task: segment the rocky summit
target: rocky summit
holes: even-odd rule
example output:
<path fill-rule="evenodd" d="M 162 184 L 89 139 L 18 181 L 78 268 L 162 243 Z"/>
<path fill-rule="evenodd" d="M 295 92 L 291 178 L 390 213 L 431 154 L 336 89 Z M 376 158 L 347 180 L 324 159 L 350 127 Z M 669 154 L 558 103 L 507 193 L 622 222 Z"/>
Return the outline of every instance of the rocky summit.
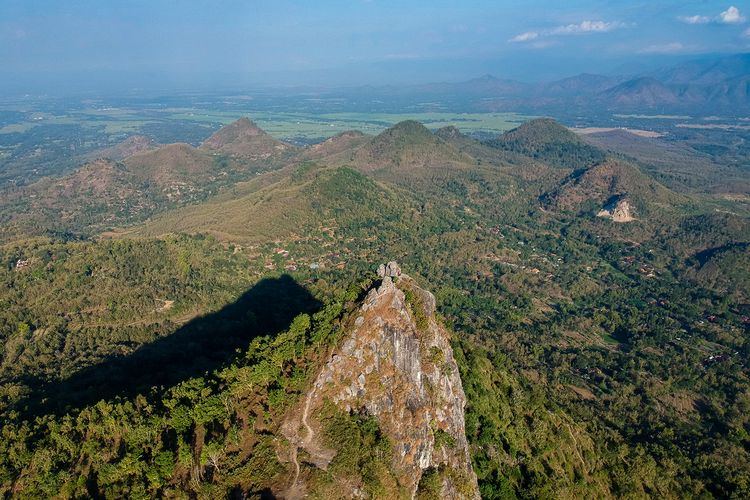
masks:
<path fill-rule="evenodd" d="M 282 430 L 292 447 L 288 458 L 296 465 L 286 494 L 287 498 L 299 498 L 315 492 L 314 469 L 325 470 L 336 454 L 327 448 L 320 416 L 327 405 L 333 404 L 342 412 L 375 418 L 382 434 L 391 442 L 390 473 L 393 479 L 389 491 L 383 492 L 388 498 L 412 498 L 429 488 L 441 498 L 479 498 L 477 480 L 471 465 L 464 423 L 465 396 L 447 331 L 435 317 L 435 299 L 431 293 L 420 288 L 414 280 L 402 272 L 397 263 L 391 262 L 378 268 L 381 281 L 369 290 L 349 329 L 349 333 L 332 353 L 297 409 L 288 416 Z M 341 483 L 333 490 L 342 498 L 361 497 L 361 485 Z M 299 461 L 303 454 L 307 457 L 304 468 Z"/>

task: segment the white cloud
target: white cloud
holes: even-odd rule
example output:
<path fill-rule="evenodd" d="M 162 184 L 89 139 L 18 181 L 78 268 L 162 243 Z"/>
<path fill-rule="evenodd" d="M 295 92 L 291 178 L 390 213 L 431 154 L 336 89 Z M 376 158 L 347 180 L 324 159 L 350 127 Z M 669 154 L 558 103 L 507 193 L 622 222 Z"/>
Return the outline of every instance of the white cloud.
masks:
<path fill-rule="evenodd" d="M 551 37 L 569 35 L 577 35 L 608 32 L 620 28 L 631 26 L 635 26 L 635 24 L 627 24 L 617 21 L 598 21 L 584 20 L 583 22 L 559 26 L 549 30 L 541 31 L 529 31 L 521 33 L 509 39 L 508 42 L 513 43 L 529 43 L 530 46 L 536 48 L 545 48 L 557 44 L 548 40 Z"/>
<path fill-rule="evenodd" d="M 684 16 L 677 17 L 679 20 L 685 23 L 695 25 L 712 23 L 710 22 L 721 24 L 741 24 L 746 20 L 738 8 L 734 6 L 730 6 L 724 11 L 714 17 L 704 16 L 700 15 Z"/>
<path fill-rule="evenodd" d="M 734 6 L 730 6 L 727 10 L 720 13 L 717 20 L 722 23 L 727 24 L 738 24 L 744 22 L 745 18 L 740 13 L 739 9 Z"/>
<path fill-rule="evenodd" d="M 749 38 L 750 38 L 750 28 L 748 28 L 743 32 L 743 36 Z"/>
<path fill-rule="evenodd" d="M 540 36 L 538 32 L 528 31 L 530 32 L 525 32 L 515 36 L 508 41 L 516 43 L 523 42 L 528 42 L 536 39 Z"/>
<path fill-rule="evenodd" d="M 686 48 L 682 43 L 678 42 L 670 42 L 672 43 L 658 44 L 649 46 L 641 50 L 640 53 L 651 54 L 670 54 L 677 53 L 682 51 Z"/>
<path fill-rule="evenodd" d="M 553 29 L 550 33 L 554 35 L 566 35 L 592 33 L 600 33 L 614 30 L 623 26 L 623 24 L 619 22 L 594 21 L 586 20 L 580 23 L 561 26 Z"/>
<path fill-rule="evenodd" d="M 677 18 L 680 20 L 688 24 L 706 24 L 710 22 L 711 18 L 707 16 L 694 15 L 692 16 L 682 16 Z"/>

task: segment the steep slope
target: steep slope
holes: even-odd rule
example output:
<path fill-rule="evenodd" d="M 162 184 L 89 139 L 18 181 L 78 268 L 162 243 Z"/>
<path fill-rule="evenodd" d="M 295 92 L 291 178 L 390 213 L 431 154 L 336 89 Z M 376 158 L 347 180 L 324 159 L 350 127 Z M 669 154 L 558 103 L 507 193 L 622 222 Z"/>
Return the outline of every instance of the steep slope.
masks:
<path fill-rule="evenodd" d="M 223 127 L 202 143 L 201 149 L 212 152 L 217 152 L 247 158 L 251 160 L 264 160 L 293 149 L 291 145 L 278 141 L 268 134 L 247 118 L 243 117 L 236 121 Z"/>
<path fill-rule="evenodd" d="M 435 319 L 435 297 L 419 287 L 393 262 L 381 267 L 379 272 L 382 282 L 379 287 L 370 289 L 350 331 L 319 373 L 299 408 L 287 418 L 282 430 L 292 446 L 290 456 L 295 465 L 295 474 L 286 496 L 295 499 L 320 488 L 318 476 L 336 459 L 335 441 L 326 432 L 328 405 L 334 405 L 339 411 L 373 418 L 392 447 L 385 461 L 390 464 L 385 487 L 380 496 L 394 498 L 437 493 L 439 498 L 479 498 L 477 482 L 472 469 L 464 425 L 464 408 L 466 401 L 447 332 Z M 351 478 L 359 472 L 335 470 L 332 485 L 323 486 L 325 496 L 340 498 L 355 498 L 362 485 Z M 309 466 L 302 469 L 299 462 L 300 449 L 307 453 Z"/>
<path fill-rule="evenodd" d="M 529 121 L 499 136 L 495 139 L 487 142 L 488 145 L 501 150 L 532 158 L 554 167 L 578 169 L 587 167 L 603 160 L 605 154 L 596 148 L 587 144 L 572 132 L 552 119 L 544 118 Z"/>
<path fill-rule="evenodd" d="M 591 168 L 575 172 L 569 176 L 554 190 L 545 194 L 540 198 L 545 208 L 560 211 L 586 212 L 590 211 L 599 216 L 613 219 L 617 222 L 628 222 L 657 210 L 669 210 L 682 201 L 681 197 L 639 171 L 635 166 L 619 161 L 609 160 Z"/>
<path fill-rule="evenodd" d="M 414 498 L 478 498 L 476 481 L 469 458 L 464 419 L 465 396 L 448 335 L 434 315 L 434 296 L 420 289 L 391 262 L 378 281 L 372 274 L 322 303 L 290 275 L 266 277 L 239 294 L 249 276 L 246 258 L 205 239 L 173 238 L 165 241 L 111 242 L 81 242 L 74 245 L 81 260 L 65 264 L 77 269 L 86 261 L 95 270 L 82 279 L 110 282 L 99 293 L 89 284 L 63 279 L 55 287 L 77 286 L 88 290 L 81 304 L 106 303 L 122 293 L 134 294 L 133 312 L 142 312 L 178 281 L 189 289 L 177 291 L 187 300 L 212 300 L 206 290 L 216 291 L 217 278 L 231 289 L 229 302 L 179 325 L 164 318 L 171 312 L 152 310 L 147 315 L 164 327 L 143 321 L 143 335 L 125 337 L 127 345 L 109 343 L 115 339 L 94 325 L 77 335 L 39 327 L 21 328 L 4 347 L 0 370 L 25 389 L 11 393 L 0 407 L 0 426 L 7 437 L 27 428 L 23 442 L 0 440 L 0 493 L 38 499 L 56 496 L 98 498 L 166 497 L 219 498 L 301 498 L 305 492 L 314 498 Z M 15 369 L 12 365 L 31 366 L 37 345 L 43 351 L 64 340 L 68 354 L 78 355 L 93 338 L 106 345 L 82 351 L 78 360 L 43 358 L 48 366 Z M 202 257 L 191 276 L 178 270 L 187 255 Z M 364 392 L 335 399 L 344 389 L 364 379 Z M 147 299 L 140 302 L 143 274 L 158 273 L 146 286 Z M 105 265 L 122 261 L 141 263 L 138 268 Z M 109 314 L 96 306 L 84 314 Z M 42 380 L 33 376 L 43 370 L 50 375 Z M 38 464 L 40 454 L 53 460 Z M 16 460 L 11 449 L 22 451 Z"/>
<path fill-rule="evenodd" d="M 739 302 L 747 303 L 750 296 L 750 242 L 737 242 L 706 250 L 698 253 L 688 262 L 693 265 L 687 270 L 687 276 L 704 286 L 713 289 L 726 296 L 731 296 Z"/>

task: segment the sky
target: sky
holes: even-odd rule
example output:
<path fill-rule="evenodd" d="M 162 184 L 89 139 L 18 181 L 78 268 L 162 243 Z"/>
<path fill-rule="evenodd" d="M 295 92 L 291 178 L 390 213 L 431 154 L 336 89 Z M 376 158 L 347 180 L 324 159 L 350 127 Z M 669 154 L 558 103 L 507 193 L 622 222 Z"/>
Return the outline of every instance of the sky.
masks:
<path fill-rule="evenodd" d="M 277 85 L 346 85 L 459 81 L 486 74 L 529 81 L 549 80 L 579 73 L 633 73 L 661 64 L 712 54 L 750 52 L 750 1 L 682 0 L 560 0 L 552 1 L 466 0 L 462 1 L 328 0 L 311 1 L 269 0 L 0 0 L 0 89 L 44 87 L 75 88 L 172 86 L 188 89 L 208 86 Z"/>

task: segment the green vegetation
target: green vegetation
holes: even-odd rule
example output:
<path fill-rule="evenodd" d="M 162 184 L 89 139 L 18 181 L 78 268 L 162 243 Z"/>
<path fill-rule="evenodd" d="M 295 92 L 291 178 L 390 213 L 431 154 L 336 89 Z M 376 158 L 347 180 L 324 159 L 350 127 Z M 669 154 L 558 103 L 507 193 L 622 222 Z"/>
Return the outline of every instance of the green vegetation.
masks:
<path fill-rule="evenodd" d="M 416 326 L 417 326 L 418 330 L 423 331 L 428 328 L 428 320 L 424 305 L 420 297 L 411 289 L 405 289 L 404 292 L 405 299 L 414 317 Z M 437 359 L 437 353 L 432 357 Z"/>
<path fill-rule="evenodd" d="M 278 432 L 279 418 L 303 391 L 327 349 L 337 341 L 339 328 L 356 298 L 369 283 L 369 279 L 344 291 L 313 315 L 301 314 L 288 323 L 288 328 L 272 335 L 256 336 L 247 347 L 235 353 L 217 369 L 200 376 L 201 365 L 190 358 L 182 358 L 183 370 L 194 370 L 192 375 L 168 389 L 154 387 L 131 397 L 110 397 L 61 416 L 49 413 L 32 420 L 23 419 L 12 399 L 22 402 L 25 394 L 12 391 L 12 386 L 4 385 L 3 442 L 0 446 L 0 490 L 6 495 L 15 490 L 34 497 L 63 496 L 145 497 L 187 491 L 197 495 L 226 495 L 239 488 L 251 492 L 272 486 L 288 469 L 278 461 L 272 435 Z M 348 432 L 331 434 L 339 439 L 353 429 L 361 429 L 358 440 L 340 460 L 352 460 L 354 450 L 374 455 L 362 458 L 363 466 L 372 463 L 372 474 L 379 474 L 375 458 L 382 462 L 389 444 L 380 438 L 375 423 L 336 414 L 332 416 L 332 427 L 343 426 Z M 264 311 L 257 311 L 254 323 L 250 317 L 241 318 L 234 328 L 253 327 Z M 272 297 L 277 306 L 289 306 L 289 298 Z M 227 321 L 239 312 L 229 307 L 222 311 Z M 123 375 L 132 384 L 134 371 Z M 76 396 L 58 392 L 57 398 Z M 139 364 L 131 370 L 142 370 L 144 365 Z M 100 396 L 112 388 L 101 388 Z M 28 333 L 28 325 L 18 330 Z M 163 350 L 174 348 L 163 344 Z"/>
<path fill-rule="evenodd" d="M 716 212 L 713 202 L 672 192 L 631 165 L 624 169 L 598 160 L 605 155 L 550 124 L 536 124 L 527 139 L 511 139 L 510 145 L 476 143 L 464 137 L 435 139 L 416 124 L 407 124 L 365 144 L 368 149 L 339 153 L 329 158 L 269 165 L 271 171 L 231 185 L 199 204 L 173 208 L 111 241 L 67 238 L 16 239 L 0 248 L 0 341 L 3 347 L 0 368 L 0 489 L 30 496 L 199 496 L 256 495 L 287 483 L 292 471 L 276 451 L 283 413 L 299 400 L 331 346 L 335 345 L 363 286 L 348 284 L 391 258 L 435 293 L 438 312 L 454 333 L 454 351 L 467 397 L 466 430 L 483 497 L 748 497 L 750 481 L 750 392 L 748 287 L 750 226 L 741 213 Z M 371 419 L 331 411 L 327 418 L 329 444 L 341 451 L 328 472 L 305 470 L 324 491 L 342 477 L 361 482 L 372 495 L 396 491 L 382 457 L 389 444 Z M 649 216 L 622 225 L 590 215 L 599 203 L 621 191 L 639 197 Z M 418 494 L 429 499 L 445 470 L 425 471 Z M 408 290 L 404 291 L 419 328 L 426 327 L 423 303 Z M 538 207 L 545 192 L 569 197 L 575 209 L 555 204 Z M 450 439 L 435 430 L 436 444 L 451 447 Z M 96 232 L 86 219 L 76 228 Z M 442 363 L 442 353 L 429 352 L 434 363 Z"/>
<path fill-rule="evenodd" d="M 594 165 L 604 160 L 605 156 L 602 151 L 585 143 L 572 132 L 550 119 L 537 119 L 525 123 L 489 142 L 493 147 L 512 152 L 544 162 L 556 167 L 576 169 L 583 169 Z"/>
<path fill-rule="evenodd" d="M 392 498 L 406 494 L 402 491 L 393 490 L 397 483 L 390 466 L 392 458 L 392 447 L 387 437 L 383 436 L 376 421 L 372 418 L 346 414 L 329 402 L 325 407 L 321 417 L 324 427 L 324 435 L 327 446 L 336 451 L 336 456 L 331 464 L 328 472 L 337 479 L 353 480 L 363 485 L 365 493 L 371 498 Z"/>

